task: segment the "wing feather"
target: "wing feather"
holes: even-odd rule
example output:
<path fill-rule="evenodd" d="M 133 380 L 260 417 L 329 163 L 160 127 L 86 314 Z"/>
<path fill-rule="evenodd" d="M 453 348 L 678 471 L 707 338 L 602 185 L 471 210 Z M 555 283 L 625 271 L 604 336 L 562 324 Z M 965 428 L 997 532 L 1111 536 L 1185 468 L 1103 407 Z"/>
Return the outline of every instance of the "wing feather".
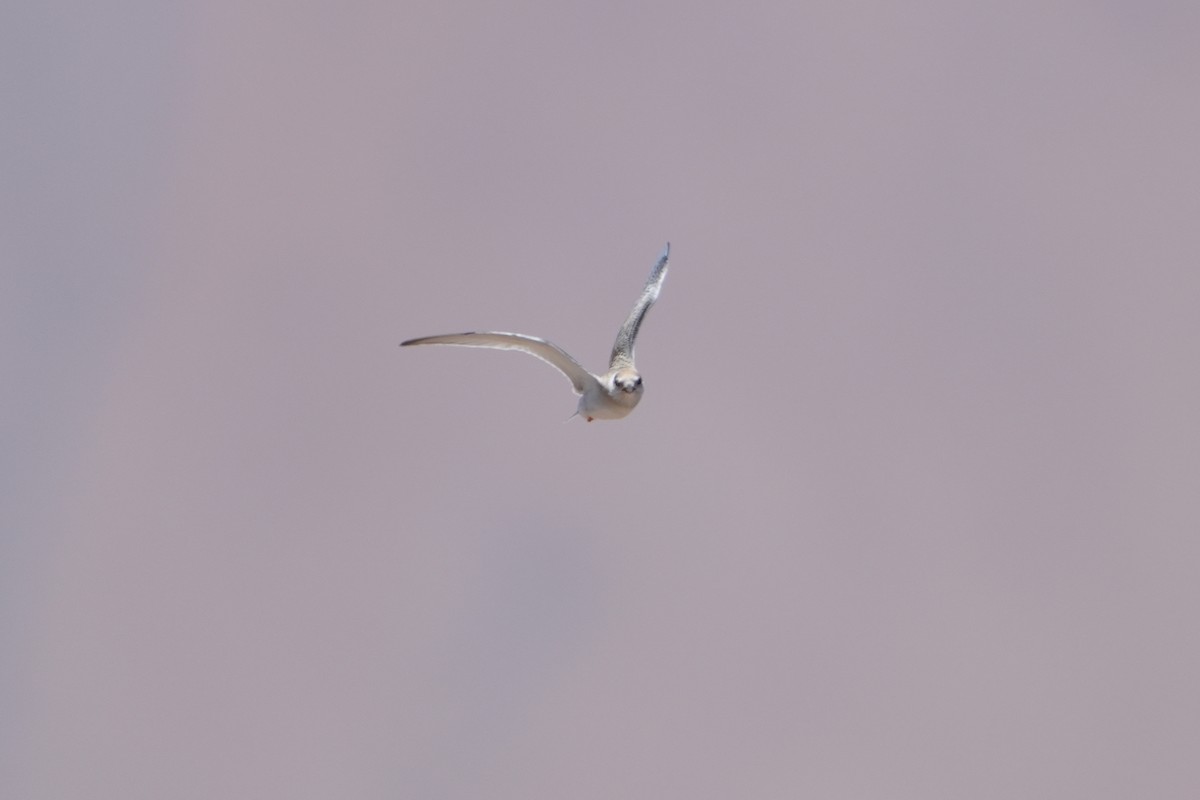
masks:
<path fill-rule="evenodd" d="M 644 317 L 657 298 L 667 273 L 670 245 L 668 243 L 652 270 L 641 294 L 631 312 L 619 331 L 614 344 L 609 369 L 634 368 L 634 344 Z"/>
<path fill-rule="evenodd" d="M 518 351 L 525 352 L 553 366 L 567 376 L 577 394 L 582 394 L 589 383 L 598 382 L 596 378 L 560 347 L 544 339 L 520 334 L 501 332 L 469 332 L 465 333 L 422 337 L 401 342 L 401 346 L 436 344 Z"/>

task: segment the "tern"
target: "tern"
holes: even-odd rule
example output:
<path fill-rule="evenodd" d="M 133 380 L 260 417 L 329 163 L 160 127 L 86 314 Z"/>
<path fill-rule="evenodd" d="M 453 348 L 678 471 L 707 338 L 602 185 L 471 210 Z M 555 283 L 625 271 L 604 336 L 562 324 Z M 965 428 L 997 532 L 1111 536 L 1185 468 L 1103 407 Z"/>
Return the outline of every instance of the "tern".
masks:
<path fill-rule="evenodd" d="M 598 419 L 620 419 L 629 414 L 639 402 L 644 390 L 643 381 L 634 364 L 634 344 L 644 318 L 658 297 L 667 273 L 670 247 L 668 243 L 653 268 L 641 294 L 618 333 L 614 343 L 608 371 L 601 376 L 589 372 L 560 347 L 545 339 L 521 334 L 502 332 L 472 332 L 415 338 L 402 342 L 401 347 L 420 345 L 447 345 L 521 351 L 537 357 L 558 369 L 569 379 L 576 394 L 581 395 L 575 415 L 582 416 L 589 422 Z"/>

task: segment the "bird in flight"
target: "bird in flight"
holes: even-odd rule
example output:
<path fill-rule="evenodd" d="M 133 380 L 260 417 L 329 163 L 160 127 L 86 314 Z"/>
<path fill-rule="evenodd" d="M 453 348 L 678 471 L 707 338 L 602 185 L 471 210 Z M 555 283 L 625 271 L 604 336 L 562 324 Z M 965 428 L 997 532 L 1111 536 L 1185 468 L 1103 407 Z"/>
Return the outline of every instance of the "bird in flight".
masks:
<path fill-rule="evenodd" d="M 641 294 L 617 335 L 612 352 L 608 371 L 602 375 L 590 373 L 560 347 L 544 339 L 521 334 L 501 332 L 473 332 L 423 337 L 402 342 L 401 346 L 438 344 L 520 351 L 535 356 L 560 370 L 570 380 L 574 390 L 580 397 L 576 413 L 590 422 L 596 419 L 619 419 L 629 414 L 642 398 L 643 381 L 634 364 L 634 344 L 644 317 L 657 298 L 667 273 L 669 252 L 669 242 L 652 270 Z"/>

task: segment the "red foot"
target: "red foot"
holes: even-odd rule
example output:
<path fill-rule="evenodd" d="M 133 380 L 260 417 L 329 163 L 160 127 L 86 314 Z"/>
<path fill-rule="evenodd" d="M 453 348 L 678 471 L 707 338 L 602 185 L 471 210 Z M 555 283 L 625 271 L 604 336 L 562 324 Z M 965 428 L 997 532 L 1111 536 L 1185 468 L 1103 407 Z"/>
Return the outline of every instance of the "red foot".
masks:
<path fill-rule="evenodd" d="M 594 418 L 589 416 L 587 417 L 586 418 L 587 422 L 591 422 L 594 421 Z"/>

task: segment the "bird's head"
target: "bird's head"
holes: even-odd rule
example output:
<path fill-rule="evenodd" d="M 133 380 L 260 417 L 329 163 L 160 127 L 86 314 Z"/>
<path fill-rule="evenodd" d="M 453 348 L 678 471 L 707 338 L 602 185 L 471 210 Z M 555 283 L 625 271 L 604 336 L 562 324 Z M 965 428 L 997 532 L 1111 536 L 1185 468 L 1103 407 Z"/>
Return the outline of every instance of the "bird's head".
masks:
<path fill-rule="evenodd" d="M 616 372 L 613 377 L 613 385 L 615 389 L 630 395 L 637 394 L 642 391 L 643 385 L 641 376 L 635 371 L 631 369 L 623 369 Z"/>

